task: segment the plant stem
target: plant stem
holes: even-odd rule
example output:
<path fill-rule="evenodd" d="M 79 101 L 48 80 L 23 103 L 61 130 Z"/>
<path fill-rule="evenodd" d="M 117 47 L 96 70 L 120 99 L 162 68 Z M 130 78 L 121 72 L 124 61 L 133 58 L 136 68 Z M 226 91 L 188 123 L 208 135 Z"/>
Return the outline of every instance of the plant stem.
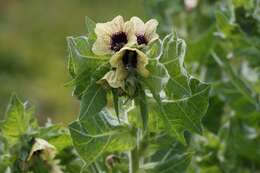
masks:
<path fill-rule="evenodd" d="M 95 162 L 92 164 L 92 168 L 95 173 L 99 173 L 100 172 L 98 167 L 96 163 Z"/>
<path fill-rule="evenodd" d="M 129 152 L 129 173 L 137 173 L 137 172 L 139 168 L 139 159 L 138 150 L 136 146 L 134 149 Z"/>
<path fill-rule="evenodd" d="M 142 147 L 141 147 L 143 131 L 141 128 L 138 128 L 136 132 L 136 140 L 137 138 L 136 143 L 137 141 L 136 146 L 133 150 L 132 149 L 129 153 L 129 173 L 137 173 L 139 171 L 140 165 L 141 163 L 142 165 L 143 159 L 140 155 L 141 151 L 140 151 Z"/>
<path fill-rule="evenodd" d="M 143 133 L 142 135 L 143 132 L 141 128 L 137 128 L 139 129 L 135 129 L 136 139 L 136 144 L 135 148 L 130 151 L 129 151 L 128 155 L 129 159 L 129 173 L 138 173 L 140 165 L 140 162 L 143 160 L 140 157 L 140 148 L 142 147 L 140 147 L 142 140 L 143 136 L 142 138 Z M 128 119 L 128 115 L 127 110 L 126 112 L 123 108 L 124 112 L 122 113 L 124 113 L 125 121 L 129 123 Z"/>

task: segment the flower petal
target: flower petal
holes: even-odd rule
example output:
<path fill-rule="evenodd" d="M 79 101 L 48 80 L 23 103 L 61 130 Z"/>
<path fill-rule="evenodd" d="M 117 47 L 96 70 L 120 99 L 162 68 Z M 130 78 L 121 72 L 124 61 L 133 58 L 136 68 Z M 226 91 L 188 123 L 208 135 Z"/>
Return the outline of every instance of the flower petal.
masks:
<path fill-rule="evenodd" d="M 56 153 L 56 148 L 52 145 L 50 144 L 46 141 L 40 138 L 36 138 L 29 155 L 27 160 L 29 161 L 35 152 L 40 151 L 42 151 L 41 154 L 42 159 L 47 160 L 53 159 L 55 157 Z"/>
<path fill-rule="evenodd" d="M 119 62 L 117 69 L 116 67 L 116 76 L 117 80 L 122 81 L 126 79 L 128 74 L 127 70 L 125 69 L 123 64 L 120 60 L 120 64 Z"/>
<path fill-rule="evenodd" d="M 125 45 L 130 46 L 131 46 L 135 44 L 136 42 L 136 37 L 134 27 L 132 22 L 131 21 L 127 21 L 124 26 L 124 31 L 127 35 L 128 43 Z"/>
<path fill-rule="evenodd" d="M 149 75 L 149 71 L 144 67 L 148 64 L 148 58 L 142 51 L 138 50 L 136 50 L 136 51 L 138 55 L 138 59 L 137 68 L 138 74 L 139 72 L 142 76 L 147 77 Z"/>
<path fill-rule="evenodd" d="M 134 31 L 135 29 L 135 34 L 140 35 L 138 34 L 143 35 L 145 32 L 145 25 L 143 21 L 139 18 L 135 16 L 133 17 L 129 20 L 133 23 Z"/>
<path fill-rule="evenodd" d="M 144 77 L 148 77 L 150 73 L 145 67 L 146 66 L 139 66 L 137 72 L 138 70 L 138 73 Z"/>
<path fill-rule="evenodd" d="M 156 33 L 154 33 L 150 35 L 148 44 L 150 44 L 157 40 L 159 37 L 160 36 Z"/>
<path fill-rule="evenodd" d="M 117 68 L 119 63 L 120 63 L 120 62 L 125 51 L 125 47 L 123 48 L 119 51 L 117 52 L 111 57 L 110 62 L 110 63 L 113 68 Z"/>
<path fill-rule="evenodd" d="M 122 48 L 119 52 L 118 51 L 115 55 L 114 54 L 110 60 L 110 63 L 112 67 L 116 69 L 116 76 L 117 80 L 124 80 L 127 76 L 127 71 L 124 67 L 122 60 L 122 58 L 124 54 L 127 49 L 127 47 Z"/>
<path fill-rule="evenodd" d="M 113 33 L 123 31 L 124 27 L 124 20 L 122 16 L 118 16 L 116 17 L 110 22 L 107 23 L 109 24 L 111 29 Z"/>
<path fill-rule="evenodd" d="M 114 70 L 110 71 L 107 73 L 105 75 L 98 83 L 102 82 L 101 83 L 103 82 L 101 81 L 106 81 L 110 87 L 115 88 L 121 88 L 119 87 L 123 88 L 124 86 L 124 81 L 122 80 L 118 80 L 117 76 L 116 71 L 112 71 Z"/>
<path fill-rule="evenodd" d="M 145 69 L 145 67 L 148 63 L 148 57 L 141 51 L 135 48 L 125 47 L 118 52 L 114 55 L 112 57 L 110 60 L 110 63 L 113 68 L 116 68 L 117 76 L 118 80 L 124 80 L 127 76 L 127 71 L 124 66 L 122 60 L 123 57 L 126 51 L 127 50 L 136 51 L 137 53 L 138 58 L 137 65 L 137 70 L 142 76 L 146 77 L 149 75 L 149 71 Z"/>
<path fill-rule="evenodd" d="M 97 55 L 103 55 L 110 54 L 112 52 L 110 48 L 110 38 L 106 38 L 104 37 L 102 38 L 98 38 L 93 45 L 92 48 L 93 53 Z"/>
<path fill-rule="evenodd" d="M 149 41 L 148 40 L 149 44 L 153 41 L 157 39 L 158 39 L 159 36 L 158 35 L 156 32 L 156 30 L 158 25 L 158 21 L 154 19 L 152 19 L 148 21 L 145 24 L 145 36 Z"/>
<path fill-rule="evenodd" d="M 118 16 L 116 17 L 111 21 L 104 23 L 98 23 L 96 24 L 95 33 L 96 33 L 98 37 L 103 35 L 107 35 L 110 36 L 114 33 L 118 32 L 123 31 L 124 23 L 123 17 L 122 16 Z"/>
<path fill-rule="evenodd" d="M 115 33 L 120 32 L 122 32 L 124 28 L 124 21 L 122 16 L 117 16 L 111 21 L 104 23 L 97 23 L 96 25 L 95 32 L 97 36 L 97 40 L 96 41 L 93 45 L 92 50 L 96 55 L 101 55 L 110 54 L 114 52 L 110 49 L 111 40 L 111 36 Z"/>

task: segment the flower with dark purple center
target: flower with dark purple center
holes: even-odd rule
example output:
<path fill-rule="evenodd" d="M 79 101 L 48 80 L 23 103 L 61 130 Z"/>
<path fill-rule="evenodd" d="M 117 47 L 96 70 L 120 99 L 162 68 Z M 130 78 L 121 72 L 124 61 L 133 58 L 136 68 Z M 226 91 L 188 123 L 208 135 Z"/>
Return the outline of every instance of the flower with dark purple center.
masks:
<path fill-rule="evenodd" d="M 104 23 L 97 23 L 96 25 L 95 32 L 97 36 L 97 38 L 94 44 L 93 45 L 92 50 L 96 55 L 100 55 L 113 54 L 119 51 L 125 46 L 128 45 L 132 45 L 136 43 L 136 37 L 134 33 L 134 29 L 133 25 L 131 21 L 124 22 L 122 16 L 117 16 L 111 21 Z"/>
<path fill-rule="evenodd" d="M 135 71 L 141 75 L 145 77 L 146 77 L 149 75 L 149 71 L 144 67 L 148 64 L 148 57 L 141 51 L 139 49 L 127 47 L 124 47 L 118 52 L 114 55 L 112 57 L 110 60 L 111 67 L 116 69 L 116 76 L 118 81 L 121 81 L 126 79 L 129 73 Z"/>
<path fill-rule="evenodd" d="M 144 77 L 146 77 L 149 75 L 149 71 L 145 68 L 148 63 L 148 57 L 141 51 L 139 49 L 127 47 L 123 47 L 121 50 L 114 54 L 110 60 L 110 63 L 112 67 L 112 70 L 105 74 L 105 76 L 98 82 L 102 83 L 104 81 L 110 86 L 113 88 L 120 88 L 124 90 L 125 90 L 125 82 L 127 78 L 128 78 L 130 73 L 133 74 L 132 72 L 139 74 Z"/>
<path fill-rule="evenodd" d="M 118 16 L 111 21 L 106 23 L 99 23 L 96 25 L 95 32 L 97 36 L 97 39 L 92 48 L 93 52 L 98 55 L 113 54 L 109 62 L 111 66 L 111 70 L 105 74 L 103 78 L 98 81 L 98 83 L 108 85 L 113 88 L 120 88 L 127 93 L 128 89 L 128 84 L 131 78 L 138 74 L 146 78 L 149 74 L 149 71 L 145 68 L 148 63 L 148 58 L 146 54 L 141 51 L 142 46 L 147 46 L 159 38 L 158 33 L 157 35 L 156 30 L 158 23 L 154 18 L 145 23 L 137 17 L 132 17 L 130 21 L 124 22 L 122 17 Z"/>
<path fill-rule="evenodd" d="M 139 18 L 137 17 L 132 17 L 130 21 L 133 23 L 134 29 L 134 30 L 136 37 L 138 45 L 148 45 L 150 44 L 159 38 L 158 33 L 157 35 L 156 31 L 158 24 L 157 20 L 153 19 L 150 20 L 145 23 Z"/>

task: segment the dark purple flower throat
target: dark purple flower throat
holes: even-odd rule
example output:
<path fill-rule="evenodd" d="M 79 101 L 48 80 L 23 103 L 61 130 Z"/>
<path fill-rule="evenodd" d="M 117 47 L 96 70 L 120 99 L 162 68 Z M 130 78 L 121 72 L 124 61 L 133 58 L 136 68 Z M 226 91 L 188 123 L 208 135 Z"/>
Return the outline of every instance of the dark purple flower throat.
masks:
<path fill-rule="evenodd" d="M 111 50 L 115 51 L 116 52 L 120 50 L 128 41 L 126 33 L 122 32 L 118 32 L 114 34 L 111 37 Z"/>

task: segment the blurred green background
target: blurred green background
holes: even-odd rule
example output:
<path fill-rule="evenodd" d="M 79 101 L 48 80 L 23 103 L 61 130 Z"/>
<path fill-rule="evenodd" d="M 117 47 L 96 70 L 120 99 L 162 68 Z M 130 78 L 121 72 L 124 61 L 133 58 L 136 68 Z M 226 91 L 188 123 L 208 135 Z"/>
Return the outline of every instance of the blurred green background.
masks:
<path fill-rule="evenodd" d="M 126 18 L 136 15 L 142 17 L 144 16 L 143 1 L 137 0 L 126 1 L 118 0 L 45 0 L 1 0 L 0 3 L 0 95 L 0 119 L 2 119 L 6 105 L 12 92 L 16 92 L 24 100 L 29 100 L 32 104 L 36 105 L 36 111 L 40 122 L 44 122 L 49 117 L 55 122 L 62 122 L 67 123 L 75 118 L 77 114 L 78 104 L 77 99 L 71 96 L 72 89 L 63 86 L 70 79 L 66 67 L 66 58 L 67 52 L 66 37 L 71 35 L 76 36 L 85 34 L 85 15 L 96 21 L 103 22 L 111 19 L 115 16 L 120 14 Z"/>

